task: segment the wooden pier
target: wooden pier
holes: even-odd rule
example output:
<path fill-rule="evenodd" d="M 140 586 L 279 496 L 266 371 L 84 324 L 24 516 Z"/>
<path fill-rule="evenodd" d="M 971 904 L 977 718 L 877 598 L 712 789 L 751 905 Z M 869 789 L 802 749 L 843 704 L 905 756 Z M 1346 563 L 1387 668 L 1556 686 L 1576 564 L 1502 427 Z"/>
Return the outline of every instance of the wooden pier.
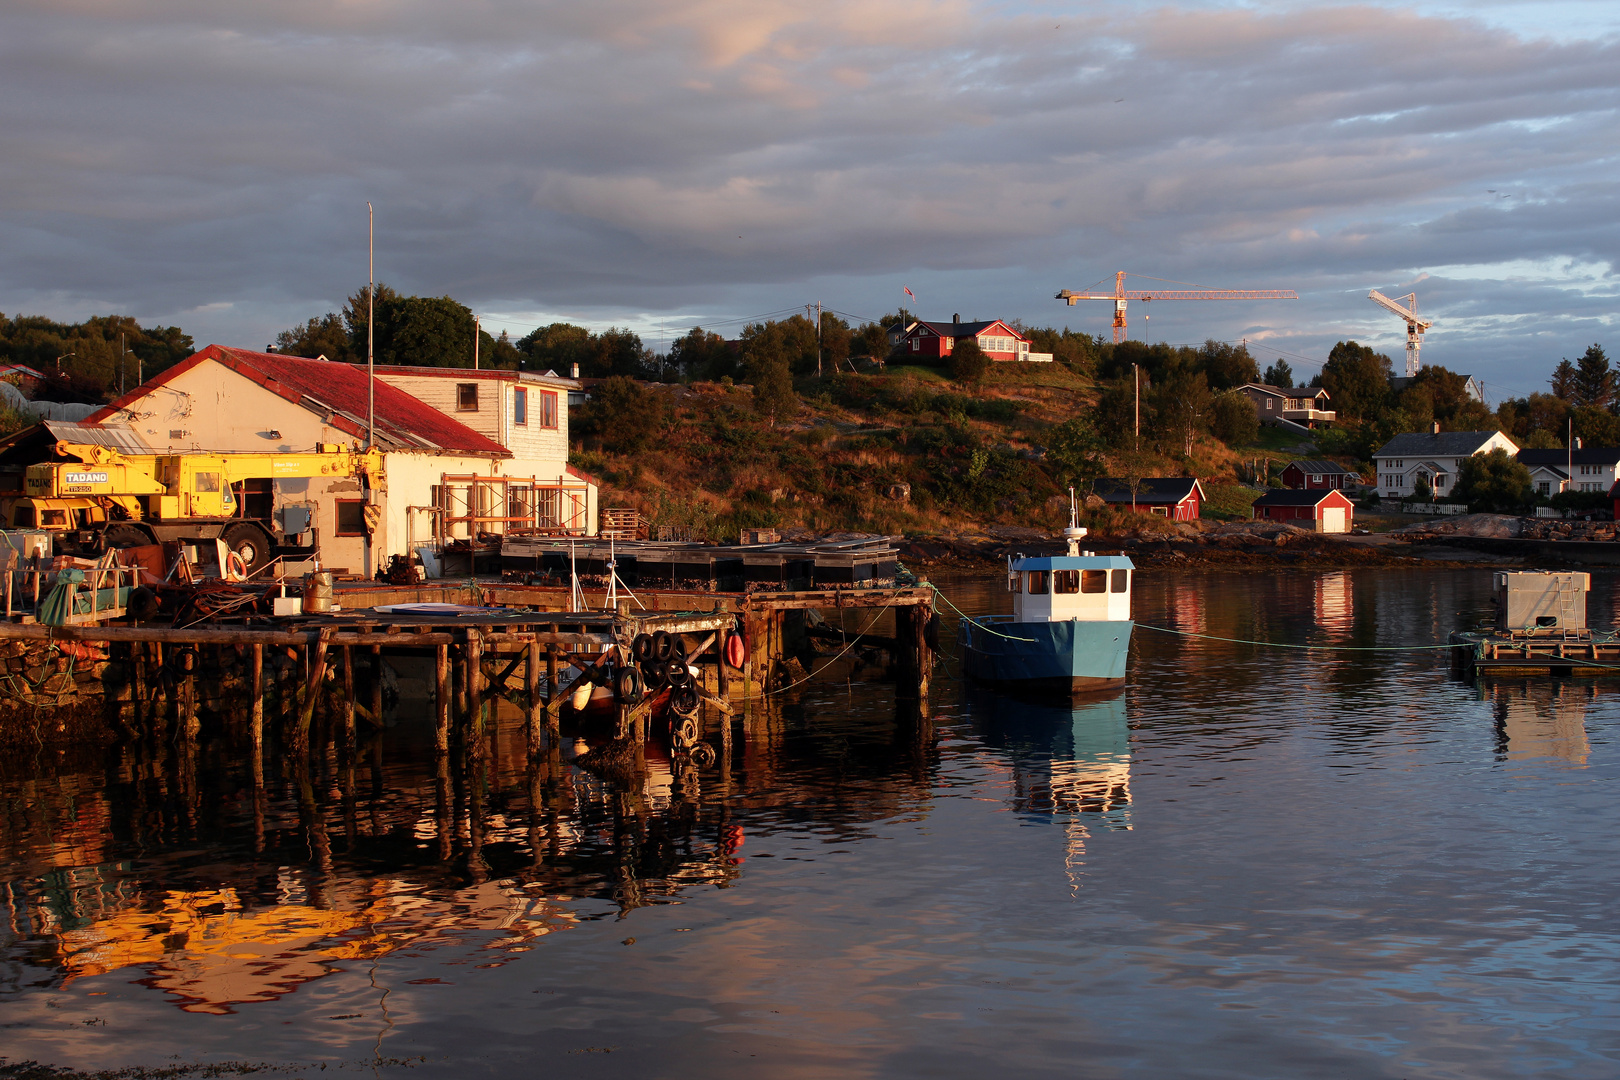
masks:
<path fill-rule="evenodd" d="M 1620 634 L 1588 631 L 1554 631 L 1545 632 L 1455 632 L 1451 636 L 1457 660 L 1471 673 L 1514 675 L 1560 675 L 1576 677 L 1620 676 Z"/>
<path fill-rule="evenodd" d="M 568 611 L 569 590 L 474 581 L 454 584 L 397 587 L 358 583 L 337 589 L 339 612 L 271 618 L 252 616 L 179 627 L 121 624 L 52 626 L 35 623 L 0 623 L 0 652 L 17 682 L 40 691 L 32 700 L 5 691 L 11 707 L 52 708 L 101 700 L 101 715 L 115 736 L 194 740 L 203 698 L 217 699 L 225 687 L 247 701 L 254 758 L 263 753 L 266 723 L 278 724 L 282 743 L 295 757 L 309 752 L 312 728 L 322 719 L 343 745 L 354 747 L 357 723 L 381 727 L 385 661 L 431 667 L 436 744 L 442 750 L 455 742 L 482 754 L 493 698 L 504 697 L 524 711 L 528 752 L 538 757 L 557 744 L 562 715 L 575 691 L 586 684 L 615 690 L 611 736 L 638 746 L 648 738 L 653 696 L 624 699 L 612 673 L 636 665 L 630 650 L 649 636 L 675 641 L 690 668 L 701 711 L 680 741 L 695 750 L 715 717 L 723 750 L 730 740 L 730 717 L 806 678 L 795 655 L 809 655 L 808 612 L 858 610 L 860 625 L 878 637 L 877 617 L 893 609 L 894 634 L 881 633 L 882 645 L 892 653 L 898 694 L 926 717 L 933 657 L 929 644 L 934 594 L 929 586 L 742 593 L 638 592 L 613 611 Z M 399 610 L 399 604 L 459 604 L 448 611 Z M 572 684 L 558 677 L 571 667 L 581 673 Z"/>

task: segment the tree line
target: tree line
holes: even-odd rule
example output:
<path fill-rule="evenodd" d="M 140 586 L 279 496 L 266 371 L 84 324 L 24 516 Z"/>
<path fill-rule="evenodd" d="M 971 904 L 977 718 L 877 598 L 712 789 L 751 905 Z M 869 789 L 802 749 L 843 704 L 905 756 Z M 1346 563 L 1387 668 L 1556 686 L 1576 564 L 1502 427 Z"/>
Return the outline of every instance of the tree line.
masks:
<path fill-rule="evenodd" d="M 142 327 L 132 317 L 113 315 L 92 317 L 78 323 L 64 323 L 38 316 L 6 316 L 0 312 L 0 362 L 28 366 L 45 376 L 34 390 L 34 398 L 46 401 L 100 403 L 111 399 L 121 388 L 137 386 L 140 377 L 149 377 L 195 352 L 192 338 L 177 327 L 156 326 Z"/>

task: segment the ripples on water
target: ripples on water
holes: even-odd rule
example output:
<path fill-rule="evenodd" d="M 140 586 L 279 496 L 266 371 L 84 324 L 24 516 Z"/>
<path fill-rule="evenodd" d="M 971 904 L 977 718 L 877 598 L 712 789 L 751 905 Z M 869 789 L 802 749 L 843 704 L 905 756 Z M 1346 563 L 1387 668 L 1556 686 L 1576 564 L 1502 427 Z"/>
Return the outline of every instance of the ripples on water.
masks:
<path fill-rule="evenodd" d="M 694 773 L 655 758 L 645 785 L 625 790 L 566 765 L 529 772 L 513 719 L 485 772 L 432 758 L 430 719 L 409 709 L 349 767 L 326 755 L 305 783 L 281 770 L 256 799 L 230 729 L 206 741 L 196 772 L 130 747 L 90 761 L 55 753 L 0 763 L 0 1056 L 84 1068 L 226 1060 L 345 1065 L 404 1075 L 508 1073 L 687 1076 L 1612 1076 L 1620 1074 L 1616 965 L 1615 684 L 1529 680 L 1469 684 L 1451 676 L 1443 653 L 1309 652 L 1178 637 L 1139 629 L 1126 693 L 1069 707 L 961 688 L 954 656 L 941 666 L 932 725 L 910 723 L 871 668 L 813 684 L 747 723 L 726 766 Z M 1135 615 L 1145 624 L 1221 637 L 1365 647 L 1433 643 L 1486 608 L 1488 572 L 1142 576 Z M 1007 610 L 1006 597 L 982 579 L 942 582 L 967 610 Z M 1602 576 L 1591 603 L 1594 622 L 1612 624 L 1620 593 Z"/>

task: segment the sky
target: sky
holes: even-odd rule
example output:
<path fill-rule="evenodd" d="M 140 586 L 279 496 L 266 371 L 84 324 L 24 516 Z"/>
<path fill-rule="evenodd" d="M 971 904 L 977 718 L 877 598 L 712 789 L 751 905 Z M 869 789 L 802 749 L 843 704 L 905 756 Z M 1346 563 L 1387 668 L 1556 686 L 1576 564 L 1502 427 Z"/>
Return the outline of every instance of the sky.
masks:
<path fill-rule="evenodd" d="M 1620 4 L 1609 2 L 1320 4 L 1186 1 L 1158 6 L 905 0 L 600 0 L 587 4 L 546 0 L 9 0 L 0 11 L 0 311 L 72 320 L 110 311 L 184 329 L 202 343 L 263 347 L 279 330 L 334 309 L 367 279 L 367 201 L 376 207 L 376 277 L 407 293 L 453 296 L 514 338 L 548 321 L 630 326 L 656 349 L 695 324 L 735 337 L 750 319 L 785 316 L 817 302 L 858 322 L 905 306 L 928 319 L 1002 318 L 1108 334 L 1108 304 L 1061 305 L 1057 290 L 1173 282 L 1223 289 L 1296 289 L 1299 301 L 1162 302 L 1132 308 L 1130 336 L 1156 341 L 1246 340 L 1263 365 L 1280 356 L 1308 377 L 1336 341 L 1354 337 L 1400 358 L 1405 327 L 1366 296 L 1415 294 L 1427 319 L 1424 360 L 1477 375 L 1492 400 L 1544 389 L 1552 366 L 1598 341 L 1620 358 L 1616 313 L 1620 290 Z"/>

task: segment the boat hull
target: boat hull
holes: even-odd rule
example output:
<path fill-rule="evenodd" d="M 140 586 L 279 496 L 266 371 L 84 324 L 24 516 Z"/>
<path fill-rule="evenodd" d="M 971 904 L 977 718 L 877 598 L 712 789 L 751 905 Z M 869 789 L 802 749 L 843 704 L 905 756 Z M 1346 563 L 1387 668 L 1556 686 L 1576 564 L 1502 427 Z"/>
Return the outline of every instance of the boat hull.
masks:
<path fill-rule="evenodd" d="M 964 669 L 969 677 L 984 682 L 1055 691 L 1084 692 L 1124 686 L 1132 621 L 985 622 L 964 619 L 961 632 Z"/>

